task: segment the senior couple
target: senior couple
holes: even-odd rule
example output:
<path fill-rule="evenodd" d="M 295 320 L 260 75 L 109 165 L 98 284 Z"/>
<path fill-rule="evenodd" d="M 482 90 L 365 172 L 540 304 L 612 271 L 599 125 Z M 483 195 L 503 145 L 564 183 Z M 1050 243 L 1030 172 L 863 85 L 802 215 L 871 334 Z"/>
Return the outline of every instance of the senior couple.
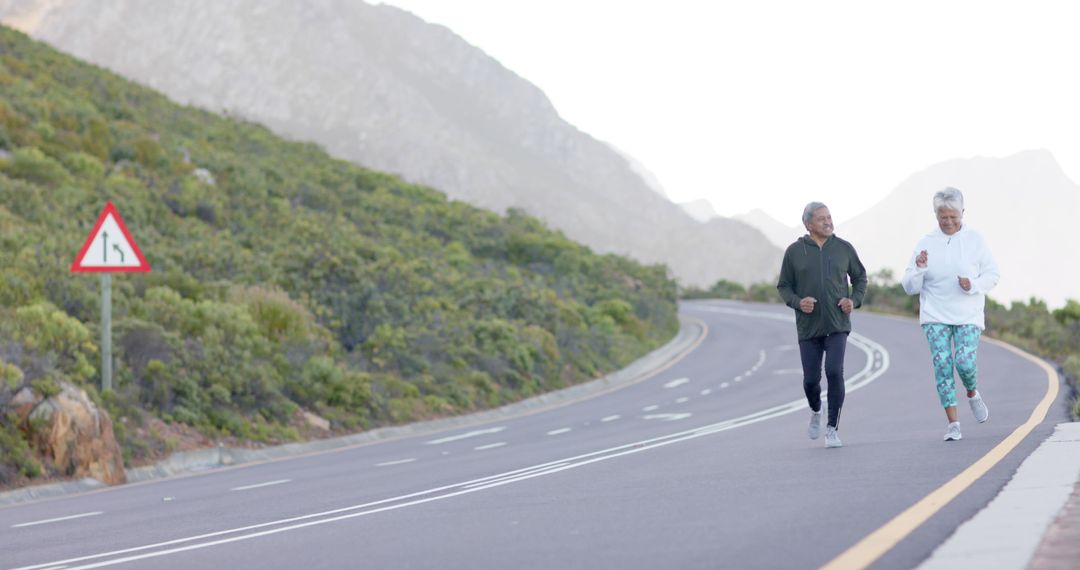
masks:
<path fill-rule="evenodd" d="M 963 223 L 964 201 L 961 191 L 950 187 L 933 194 L 932 203 L 938 226 L 916 244 L 902 279 L 902 286 L 909 295 L 920 295 L 920 324 L 929 344 L 938 398 L 948 420 L 944 441 L 957 441 L 962 438 L 958 419 L 954 369 L 961 379 L 975 420 L 980 423 L 988 421 L 989 411 L 977 387 L 976 353 L 984 322 L 985 293 L 998 283 L 999 271 L 983 237 Z M 820 202 L 810 202 L 803 211 L 802 220 L 808 233 L 785 250 L 777 288 L 784 302 L 794 310 L 803 372 L 803 387 L 811 411 L 808 433 L 811 440 L 820 437 L 822 420 L 821 377 L 823 359 L 827 386 L 826 448 L 842 447 L 838 429 L 845 393 L 843 363 L 852 310 L 861 306 L 867 285 L 866 272 L 852 244 L 834 235 L 830 210 Z"/>

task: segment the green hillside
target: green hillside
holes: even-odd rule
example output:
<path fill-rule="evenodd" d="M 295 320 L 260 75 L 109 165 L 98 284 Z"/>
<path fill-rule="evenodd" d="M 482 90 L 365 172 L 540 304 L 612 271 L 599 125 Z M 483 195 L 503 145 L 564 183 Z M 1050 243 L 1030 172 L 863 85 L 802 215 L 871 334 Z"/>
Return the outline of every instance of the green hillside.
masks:
<path fill-rule="evenodd" d="M 619 368 L 669 339 L 676 330 L 676 288 L 662 266 L 645 267 L 619 256 L 595 254 L 518 211 L 501 216 L 448 200 L 438 192 L 336 160 L 315 146 L 282 140 L 260 126 L 177 105 L 157 93 L 59 53 L 12 30 L 0 27 L 0 404 L 26 384 L 48 395 L 62 379 L 78 384 L 109 409 L 130 465 L 158 457 L 176 445 L 157 425 L 189 427 L 209 437 L 270 443 L 308 437 L 303 410 L 327 418 L 337 433 L 488 408 L 589 379 Z M 118 274 L 113 280 L 114 393 L 98 394 L 99 278 L 68 272 L 73 259 L 107 200 L 114 202 L 152 267 L 148 274 Z M 54 474 L 26 443 L 26 429 L 10 415 L 0 419 L 0 486 Z"/>

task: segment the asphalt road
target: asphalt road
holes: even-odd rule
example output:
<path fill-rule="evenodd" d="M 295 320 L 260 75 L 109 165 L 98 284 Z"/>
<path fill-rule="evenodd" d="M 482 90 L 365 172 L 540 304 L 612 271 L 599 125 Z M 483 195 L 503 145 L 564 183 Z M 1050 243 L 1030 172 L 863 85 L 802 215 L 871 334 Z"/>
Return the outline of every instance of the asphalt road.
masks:
<path fill-rule="evenodd" d="M 961 401 L 962 442 L 942 442 L 946 422 L 936 398 L 925 339 L 915 321 L 857 313 L 845 361 L 849 388 L 840 428 L 845 447 L 831 450 L 805 436 L 807 416 L 791 311 L 781 306 L 704 302 L 683 304 L 682 313 L 707 324 L 705 338 L 673 365 L 641 382 L 604 395 L 504 421 L 272 462 L 211 471 L 0 509 L 0 567 L 5 568 L 380 568 L 444 569 L 567 568 L 817 568 L 862 547 L 860 541 L 979 461 L 1026 422 L 1047 393 L 1047 375 L 1036 363 L 986 341 L 979 347 L 980 387 L 990 408 L 990 422 L 978 425 Z M 927 509 L 928 516 L 910 531 L 891 532 L 892 541 L 874 561 L 872 568 L 913 568 L 997 493 L 1025 458 L 1065 416 L 1056 401 L 1046 419 L 956 497 Z"/>

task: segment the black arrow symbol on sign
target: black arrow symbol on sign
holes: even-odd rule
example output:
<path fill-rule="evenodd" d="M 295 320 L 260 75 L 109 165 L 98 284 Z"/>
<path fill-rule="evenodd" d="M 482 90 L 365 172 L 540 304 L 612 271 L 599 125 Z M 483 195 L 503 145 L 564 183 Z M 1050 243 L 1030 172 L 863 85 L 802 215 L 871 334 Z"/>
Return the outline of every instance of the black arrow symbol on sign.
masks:
<path fill-rule="evenodd" d="M 113 244 L 113 249 L 119 253 L 121 257 L 121 262 L 119 263 L 123 264 L 124 262 L 124 253 L 118 244 Z"/>
<path fill-rule="evenodd" d="M 103 240 L 103 263 L 107 262 L 107 254 L 108 250 L 107 241 L 108 236 L 107 232 L 102 232 Z"/>

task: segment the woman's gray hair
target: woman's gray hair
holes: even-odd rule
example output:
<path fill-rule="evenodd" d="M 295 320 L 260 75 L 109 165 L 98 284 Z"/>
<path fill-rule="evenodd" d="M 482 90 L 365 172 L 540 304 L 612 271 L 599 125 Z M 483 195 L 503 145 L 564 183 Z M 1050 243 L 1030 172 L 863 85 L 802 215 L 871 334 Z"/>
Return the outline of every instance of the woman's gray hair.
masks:
<path fill-rule="evenodd" d="M 933 204 L 935 214 L 943 208 L 947 208 L 963 212 L 964 208 L 964 199 L 961 191 L 953 187 L 947 187 L 934 194 L 933 198 Z"/>
<path fill-rule="evenodd" d="M 808 223 L 812 219 L 814 211 L 821 208 L 828 208 L 825 204 L 817 201 L 808 203 L 804 209 L 802 216 L 802 220 L 804 224 Z"/>

